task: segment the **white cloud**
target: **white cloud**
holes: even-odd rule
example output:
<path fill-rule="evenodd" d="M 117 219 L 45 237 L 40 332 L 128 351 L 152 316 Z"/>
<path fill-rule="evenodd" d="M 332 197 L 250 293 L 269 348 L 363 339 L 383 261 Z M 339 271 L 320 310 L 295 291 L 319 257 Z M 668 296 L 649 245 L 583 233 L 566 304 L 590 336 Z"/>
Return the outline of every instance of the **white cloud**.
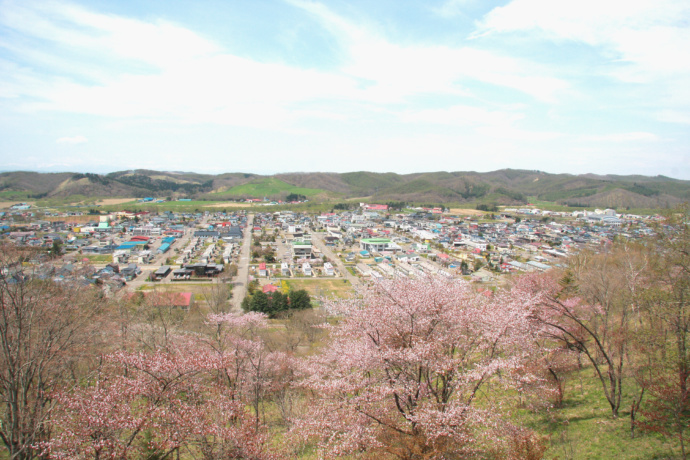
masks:
<path fill-rule="evenodd" d="M 191 58 L 217 53 L 221 49 L 212 42 L 182 27 L 160 20 L 151 23 L 119 16 L 91 12 L 79 6 L 62 2 L 48 1 L 42 2 L 29 0 L 21 2 L 7 1 L 0 14 L 0 21 L 9 28 L 48 42 L 71 48 L 82 53 L 91 52 L 96 59 L 115 58 L 145 62 L 151 65 L 162 67 L 186 61 Z"/>
<path fill-rule="evenodd" d="M 463 126 L 489 125 L 493 126 L 508 127 L 525 116 L 520 113 L 513 113 L 502 111 L 489 110 L 479 107 L 457 105 L 448 108 L 440 109 L 434 109 L 415 111 L 409 111 L 401 114 L 401 120 L 405 122 L 414 123 L 420 123 L 443 124 Z"/>
<path fill-rule="evenodd" d="M 615 133 L 600 135 L 594 135 L 582 136 L 581 140 L 585 141 L 606 142 L 645 142 L 658 141 L 659 137 L 653 133 L 645 132 L 627 132 L 625 133 Z"/>
<path fill-rule="evenodd" d="M 56 139 L 55 143 L 62 144 L 79 144 L 88 142 L 88 139 L 86 137 L 81 135 L 76 135 L 78 136 L 67 137 L 63 137 Z"/>
<path fill-rule="evenodd" d="M 178 23 L 157 20 L 151 6 L 145 8 L 150 19 L 133 19 L 56 1 L 0 0 L 0 119 L 9 120 L 0 129 L 21 133 L 45 132 L 38 124 L 50 117 L 56 133 L 85 132 L 92 138 L 82 149 L 55 148 L 63 159 L 69 151 L 93 150 L 94 155 L 74 155 L 75 161 L 145 166 L 142 161 L 160 164 L 159 151 L 178 169 L 199 169 L 196 153 L 201 151 L 216 168 L 271 168 L 273 172 L 294 168 L 351 170 L 356 163 L 378 170 L 495 169 L 508 166 L 565 172 L 573 165 L 565 139 L 576 147 L 596 147 L 585 166 L 597 163 L 598 172 L 614 172 L 631 149 L 649 153 L 649 163 L 656 167 L 657 150 L 684 156 L 690 94 L 688 60 L 676 57 L 685 52 L 684 8 L 650 8 L 650 3 L 633 0 L 629 7 L 588 0 L 572 4 L 559 1 L 517 0 L 489 13 L 478 26 L 476 40 L 463 40 L 448 30 L 450 22 L 429 15 L 415 27 L 418 35 L 427 26 L 445 28 L 416 41 L 413 33 L 397 42 L 385 27 L 405 28 L 395 17 L 354 16 L 359 12 L 366 16 L 368 6 L 347 6 L 348 16 L 339 15 L 336 4 L 288 0 L 296 9 L 280 20 L 297 33 L 295 50 L 306 51 L 304 39 L 318 36 L 324 40 L 301 68 L 299 52 L 282 62 L 256 59 L 253 52 L 279 57 L 274 38 L 242 48 L 242 55 L 229 51 L 202 30 L 194 31 Z M 477 0 L 449 0 L 444 5 L 459 12 L 487 8 Z M 39 149 L 24 136 L 23 152 Z M 77 143 L 82 136 L 60 138 L 59 144 Z M 228 151 L 239 152 L 228 167 Z M 575 51 L 575 56 L 559 56 L 560 51 Z M 639 120 L 645 116 L 656 118 L 643 125 Z M 615 77 L 613 85 L 600 76 Z M 247 39 L 239 30 L 233 38 Z M 318 67 L 326 59 L 327 69 Z"/>
<path fill-rule="evenodd" d="M 555 101 L 559 92 L 568 88 L 568 83 L 550 75 L 549 69 L 534 63 L 484 50 L 467 47 L 450 47 L 438 45 L 402 45 L 389 41 L 372 27 L 354 23 L 336 14 L 322 4 L 300 0 L 289 0 L 293 4 L 310 13 L 331 33 L 339 40 L 348 57 L 342 68 L 345 73 L 369 83 L 365 93 L 369 99 L 385 101 L 397 101 L 414 94 L 437 93 L 460 95 L 469 94 L 466 85 L 474 81 L 484 82 L 503 87 L 511 88 L 543 101 Z"/>
<path fill-rule="evenodd" d="M 359 117 L 366 113 L 376 113 L 382 104 L 399 103 L 417 95 L 440 94 L 452 97 L 468 96 L 466 84 L 479 81 L 513 89 L 544 101 L 554 101 L 560 91 L 568 87 L 566 82 L 549 76 L 548 71 L 528 62 L 469 47 L 450 48 L 445 46 L 419 45 L 402 46 L 391 42 L 361 24 L 356 24 L 334 13 L 322 4 L 293 0 L 293 4 L 314 15 L 345 46 L 347 57 L 339 72 L 328 72 L 259 61 L 230 54 L 212 41 L 178 25 L 162 21 L 148 22 L 89 11 L 79 6 L 52 2 L 9 2 L 0 13 L 0 24 L 30 39 L 14 42 L 8 49 L 25 64 L 0 65 L 0 81 L 5 81 L 0 95 L 18 98 L 15 109 L 22 111 L 52 111 L 146 120 L 222 124 L 284 130 L 310 116 L 315 105 L 334 113 L 330 118 L 343 117 L 341 104 L 359 101 Z M 38 47 L 25 44 L 41 39 L 45 46 Z M 46 65 L 49 72 L 35 70 Z"/>
<path fill-rule="evenodd" d="M 486 139 L 501 139 L 531 142 L 536 141 L 544 141 L 559 138 L 563 134 L 555 132 L 523 130 L 515 125 L 526 116 L 522 113 L 513 111 L 497 110 L 489 110 L 479 107 L 457 105 L 449 108 L 429 110 L 411 111 L 401 114 L 400 118 L 404 122 L 417 124 L 424 123 L 439 125 L 464 126 L 472 128 L 475 133 Z"/>
<path fill-rule="evenodd" d="M 657 120 L 664 122 L 682 124 L 690 124 L 690 111 L 686 111 L 670 110 L 671 109 L 658 112 L 656 115 Z"/>
<path fill-rule="evenodd" d="M 513 141 L 536 142 L 549 141 L 561 137 L 562 133 L 556 132 L 523 130 L 512 126 L 508 127 L 486 126 L 477 129 L 478 133 L 490 139 L 500 139 Z"/>
<path fill-rule="evenodd" d="M 636 0 L 616 1 L 584 0 L 576 2 L 560 0 L 514 0 L 506 6 L 495 8 L 479 22 L 476 35 L 516 32 L 524 32 L 558 41 L 575 41 L 599 48 L 610 61 L 627 65 L 617 68 L 611 75 L 626 81 L 648 82 L 660 77 L 690 72 L 690 61 L 687 57 L 687 51 L 690 47 L 690 31 L 687 27 L 687 22 L 690 18 L 690 3 L 684 0 Z"/>
<path fill-rule="evenodd" d="M 356 82 L 347 77 L 280 64 L 264 63 L 223 52 L 216 44 L 180 26 L 160 21 L 150 23 L 109 15 L 93 13 L 73 5 L 44 4 L 29 2 L 7 8 L 0 15 L 0 24 L 33 39 L 45 40 L 47 48 L 56 47 L 58 53 L 38 52 L 32 47 L 16 44 L 11 51 L 22 59 L 29 59 L 29 64 L 0 63 L 0 79 L 7 82 L 0 90 L 1 96 L 18 98 L 27 97 L 14 106 L 23 111 L 50 110 L 113 117 L 224 124 L 273 128 L 284 126 L 300 116 L 300 112 L 290 110 L 292 104 L 322 99 L 346 99 L 357 96 Z M 49 73 L 35 71 L 38 65 L 48 65 Z"/>

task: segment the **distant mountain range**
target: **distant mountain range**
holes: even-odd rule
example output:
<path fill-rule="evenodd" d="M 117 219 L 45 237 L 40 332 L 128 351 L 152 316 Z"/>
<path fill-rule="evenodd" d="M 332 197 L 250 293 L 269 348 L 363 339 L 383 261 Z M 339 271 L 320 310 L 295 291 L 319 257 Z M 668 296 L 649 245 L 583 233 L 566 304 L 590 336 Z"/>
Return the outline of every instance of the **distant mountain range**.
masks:
<path fill-rule="evenodd" d="M 522 205 L 533 199 L 571 205 L 625 208 L 666 208 L 690 200 L 690 181 L 678 180 L 662 176 L 639 176 L 550 174 L 538 171 L 504 169 L 487 173 L 467 172 L 440 172 L 407 174 L 362 172 L 338 173 L 292 173 L 267 176 L 244 173 L 229 173 L 216 175 L 146 170 L 121 171 L 108 174 L 13 172 L 0 173 L 0 200 L 60 198 L 78 195 L 92 197 L 185 197 L 206 200 L 221 200 L 252 197 L 257 198 L 284 199 L 290 194 L 304 196 L 313 201 L 361 199 L 374 202 L 443 203 L 490 203 L 498 205 Z"/>

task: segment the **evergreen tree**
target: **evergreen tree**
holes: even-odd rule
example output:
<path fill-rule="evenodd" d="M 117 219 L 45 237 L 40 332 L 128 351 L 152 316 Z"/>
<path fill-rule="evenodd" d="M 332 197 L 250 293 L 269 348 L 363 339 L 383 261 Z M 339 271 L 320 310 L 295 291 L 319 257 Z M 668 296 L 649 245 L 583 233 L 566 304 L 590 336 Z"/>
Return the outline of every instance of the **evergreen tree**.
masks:
<path fill-rule="evenodd" d="M 311 299 L 309 295 L 306 290 L 298 290 L 290 293 L 290 308 L 300 310 L 311 308 Z"/>
<path fill-rule="evenodd" d="M 288 297 L 279 291 L 274 291 L 270 297 L 271 301 L 271 310 L 270 315 L 272 316 L 278 313 L 289 309 Z"/>
<path fill-rule="evenodd" d="M 269 298 L 262 290 L 257 290 L 252 296 L 251 300 L 250 309 L 251 311 L 269 314 L 270 312 L 270 307 Z"/>

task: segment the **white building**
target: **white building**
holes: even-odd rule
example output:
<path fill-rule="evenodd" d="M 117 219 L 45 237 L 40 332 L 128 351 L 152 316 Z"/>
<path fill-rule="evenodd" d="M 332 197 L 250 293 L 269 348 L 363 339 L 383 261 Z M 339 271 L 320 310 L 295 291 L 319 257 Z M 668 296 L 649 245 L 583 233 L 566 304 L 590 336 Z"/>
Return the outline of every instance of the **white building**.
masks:
<path fill-rule="evenodd" d="M 332 264 L 328 262 L 326 262 L 323 267 L 325 275 L 328 276 L 334 276 L 334 269 Z"/>
<path fill-rule="evenodd" d="M 302 264 L 302 271 L 305 276 L 312 276 L 312 269 L 309 263 L 306 262 Z"/>

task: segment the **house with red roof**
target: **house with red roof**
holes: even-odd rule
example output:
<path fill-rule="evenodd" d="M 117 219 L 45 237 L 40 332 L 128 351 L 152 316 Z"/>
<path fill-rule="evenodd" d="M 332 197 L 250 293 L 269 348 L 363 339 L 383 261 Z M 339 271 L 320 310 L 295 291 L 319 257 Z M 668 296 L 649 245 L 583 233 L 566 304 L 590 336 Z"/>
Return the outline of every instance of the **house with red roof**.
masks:
<path fill-rule="evenodd" d="M 388 205 L 376 204 L 369 204 L 361 203 L 360 206 L 361 207 L 366 210 L 377 211 L 387 211 L 388 209 Z"/>
<path fill-rule="evenodd" d="M 262 291 L 266 294 L 275 292 L 279 290 L 279 287 L 276 286 L 272 284 L 268 284 L 263 286 Z"/>

